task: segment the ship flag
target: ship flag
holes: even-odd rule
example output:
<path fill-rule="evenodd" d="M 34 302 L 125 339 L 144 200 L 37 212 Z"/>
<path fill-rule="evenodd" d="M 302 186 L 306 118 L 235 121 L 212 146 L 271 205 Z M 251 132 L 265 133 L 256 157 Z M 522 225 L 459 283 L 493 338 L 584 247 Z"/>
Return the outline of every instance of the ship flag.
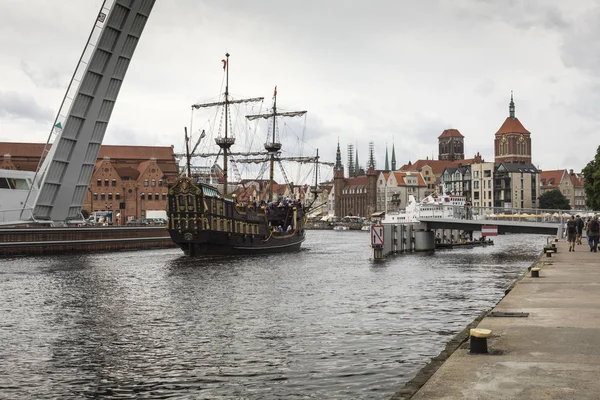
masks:
<path fill-rule="evenodd" d="M 226 69 L 227 61 L 224 59 L 221 60 L 223 64 L 223 70 L 224 70 Z"/>

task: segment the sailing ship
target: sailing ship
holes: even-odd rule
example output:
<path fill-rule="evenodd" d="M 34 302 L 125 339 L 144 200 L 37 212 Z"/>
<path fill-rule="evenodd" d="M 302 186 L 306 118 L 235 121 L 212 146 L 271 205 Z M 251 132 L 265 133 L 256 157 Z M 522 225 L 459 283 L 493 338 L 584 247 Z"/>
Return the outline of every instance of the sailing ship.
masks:
<path fill-rule="evenodd" d="M 229 54 L 226 54 L 226 59 L 222 60 L 225 73 L 225 91 L 223 101 L 192 105 L 194 109 L 219 106 L 223 107 L 224 119 L 224 134 L 215 138 L 215 142 L 223 156 L 222 184 L 222 193 L 215 186 L 193 178 L 190 168 L 190 160 L 194 153 L 189 151 L 190 138 L 186 135 L 186 165 L 187 175 L 179 178 L 169 189 L 167 202 L 168 230 L 173 241 L 189 256 L 214 255 L 253 254 L 298 251 L 305 239 L 305 228 L 306 216 L 312 204 L 293 199 L 279 199 L 274 197 L 274 163 L 282 161 L 281 152 L 282 144 L 278 142 L 275 134 L 277 117 L 292 117 L 305 115 L 307 111 L 281 112 L 277 110 L 277 91 L 275 87 L 272 112 L 245 116 L 249 121 L 261 119 L 272 120 L 272 135 L 264 145 L 264 151 L 251 153 L 232 153 L 231 148 L 235 143 L 235 138 L 229 128 L 231 104 L 235 104 L 262 101 L 263 98 L 257 98 L 234 100 L 229 97 Z M 261 157 L 250 162 L 269 162 L 269 172 L 268 198 L 252 203 L 238 201 L 237 196 L 228 194 L 228 160 L 231 155 L 257 156 Z M 317 186 L 318 174 L 318 149 L 316 157 L 295 157 L 294 161 L 316 163 L 315 174 L 315 186 L 311 191 L 316 199 L 318 192 Z"/>

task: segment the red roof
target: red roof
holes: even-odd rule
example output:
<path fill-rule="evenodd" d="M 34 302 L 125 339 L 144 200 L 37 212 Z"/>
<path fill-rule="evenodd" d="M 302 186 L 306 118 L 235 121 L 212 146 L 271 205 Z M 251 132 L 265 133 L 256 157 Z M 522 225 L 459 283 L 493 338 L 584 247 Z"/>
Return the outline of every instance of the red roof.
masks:
<path fill-rule="evenodd" d="M 411 174 L 408 172 L 395 171 L 394 174 L 396 180 L 399 185 L 406 185 L 405 177 L 408 176 L 416 176 L 417 178 L 417 182 L 418 186 L 427 186 L 423 179 L 422 175 L 419 173 L 415 174 Z"/>
<path fill-rule="evenodd" d="M 464 138 L 464 136 L 456 129 L 447 129 L 442 132 L 442 134 L 437 138 L 454 137 Z"/>
<path fill-rule="evenodd" d="M 366 175 L 363 175 L 352 178 L 348 178 L 344 180 L 347 186 L 366 186 L 368 181 L 367 182 L 367 177 Z"/>
<path fill-rule="evenodd" d="M 427 166 L 431 167 L 434 174 L 439 175 L 443 172 L 445 168 L 456 167 L 460 164 L 466 165 L 464 160 L 455 161 L 439 160 L 419 160 L 411 165 L 405 165 L 400 168 L 400 171 L 421 171 L 423 167 Z"/>
<path fill-rule="evenodd" d="M 496 133 L 496 135 L 501 134 L 515 133 L 519 133 L 530 134 L 530 132 L 524 128 L 520 121 L 516 118 L 507 117 L 506 119 L 500 128 Z"/>
<path fill-rule="evenodd" d="M 566 171 L 564 170 L 549 170 L 540 172 L 540 183 L 542 187 L 557 186 L 561 183 L 563 177 Z"/>

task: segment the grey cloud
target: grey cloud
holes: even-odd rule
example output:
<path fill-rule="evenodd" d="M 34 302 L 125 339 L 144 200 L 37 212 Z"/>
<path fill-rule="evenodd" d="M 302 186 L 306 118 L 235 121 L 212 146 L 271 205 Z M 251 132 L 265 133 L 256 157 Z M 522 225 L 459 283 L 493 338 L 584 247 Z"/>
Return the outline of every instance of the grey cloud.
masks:
<path fill-rule="evenodd" d="M 23 60 L 22 60 L 20 65 L 22 70 L 34 83 L 38 88 L 48 88 L 52 89 L 59 88 L 65 88 L 69 80 L 67 75 L 51 69 L 41 69 Z"/>
<path fill-rule="evenodd" d="M 28 119 L 37 122 L 50 123 L 53 119 L 53 113 L 51 109 L 40 106 L 32 96 L 24 95 L 13 92 L 0 92 L 0 116 L 18 119 Z"/>
<path fill-rule="evenodd" d="M 600 36 L 600 25 L 597 23 L 600 18 L 600 6 L 586 13 L 578 22 L 574 29 L 565 34 L 561 48 L 562 60 L 566 66 L 583 70 L 595 76 L 600 76 L 600 42 L 598 39 Z"/>

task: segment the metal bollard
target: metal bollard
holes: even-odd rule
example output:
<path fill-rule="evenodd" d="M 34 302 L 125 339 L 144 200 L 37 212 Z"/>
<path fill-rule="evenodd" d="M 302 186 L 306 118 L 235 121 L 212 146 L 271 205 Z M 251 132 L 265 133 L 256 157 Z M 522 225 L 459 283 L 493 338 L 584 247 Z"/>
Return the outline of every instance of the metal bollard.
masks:
<path fill-rule="evenodd" d="M 487 344 L 487 338 L 491 335 L 491 330 L 487 329 L 482 329 L 479 328 L 475 329 L 470 329 L 470 354 L 484 354 L 488 353 Z"/>
<path fill-rule="evenodd" d="M 539 278 L 539 271 L 541 271 L 541 268 L 537 267 L 533 267 L 535 268 L 531 268 L 531 277 L 534 278 Z"/>

